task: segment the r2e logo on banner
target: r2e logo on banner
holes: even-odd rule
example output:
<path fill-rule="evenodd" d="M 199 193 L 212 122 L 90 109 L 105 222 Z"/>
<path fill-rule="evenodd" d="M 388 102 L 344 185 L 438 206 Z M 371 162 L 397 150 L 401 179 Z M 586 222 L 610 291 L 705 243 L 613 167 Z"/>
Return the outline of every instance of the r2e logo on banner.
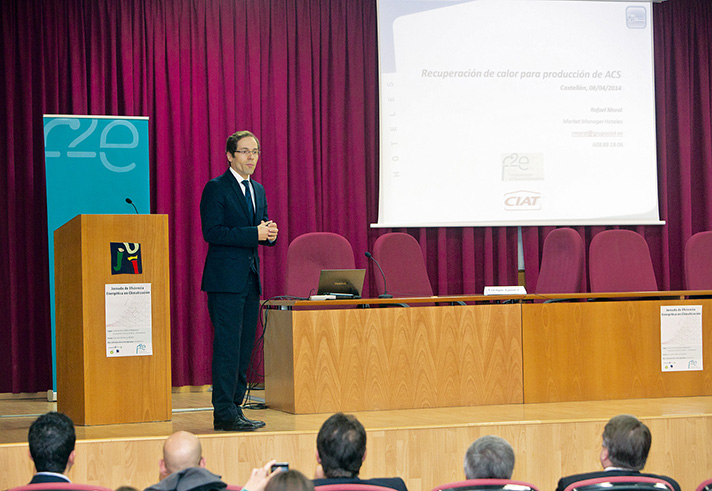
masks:
<path fill-rule="evenodd" d="M 137 147 L 139 143 L 139 132 L 132 122 L 124 120 L 115 120 L 108 123 L 101 131 L 99 145 L 100 149 L 132 149 Z M 98 125 L 98 119 L 92 119 L 88 128 L 68 144 L 67 158 L 86 158 L 93 159 L 97 157 L 97 152 L 92 150 L 74 150 L 94 133 Z M 67 125 L 73 130 L 79 130 L 81 124 L 78 118 L 58 118 L 50 121 L 44 126 L 45 142 L 47 142 L 50 131 L 55 127 L 61 125 Z M 106 153 L 102 150 L 99 154 L 100 161 L 107 169 L 113 172 L 127 172 L 133 170 L 136 166 L 136 162 L 131 162 L 125 165 L 115 165 L 109 162 Z M 119 127 L 127 128 L 132 141 L 122 143 L 118 142 L 110 143 L 108 136 L 112 129 Z M 56 158 L 61 156 L 61 151 L 47 150 L 44 158 Z M 122 132 L 118 132 L 120 137 Z"/>

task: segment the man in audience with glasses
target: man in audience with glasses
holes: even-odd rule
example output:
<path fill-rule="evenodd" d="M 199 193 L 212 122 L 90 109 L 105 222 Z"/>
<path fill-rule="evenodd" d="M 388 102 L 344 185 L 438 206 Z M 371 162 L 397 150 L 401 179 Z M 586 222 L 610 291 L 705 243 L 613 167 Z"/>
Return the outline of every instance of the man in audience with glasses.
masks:
<path fill-rule="evenodd" d="M 591 479 L 613 476 L 640 476 L 656 478 L 666 481 L 672 486 L 675 491 L 680 491 L 680 486 L 675 480 L 669 477 L 660 475 L 641 473 L 646 463 L 652 440 L 651 433 L 648 427 L 634 416 L 630 415 L 618 415 L 609 420 L 604 429 L 602 437 L 602 445 L 600 455 L 600 461 L 604 470 L 569 476 L 560 479 L 556 491 L 564 491 L 567 486 L 575 482 Z"/>

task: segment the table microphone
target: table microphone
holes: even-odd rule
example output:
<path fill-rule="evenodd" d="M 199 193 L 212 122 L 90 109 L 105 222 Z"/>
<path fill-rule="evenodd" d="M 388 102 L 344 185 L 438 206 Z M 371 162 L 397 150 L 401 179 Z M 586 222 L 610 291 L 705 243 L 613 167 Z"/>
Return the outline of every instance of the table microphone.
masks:
<path fill-rule="evenodd" d="M 384 284 L 384 293 L 380 294 L 377 298 L 393 298 L 393 296 L 387 292 L 386 281 L 386 277 L 384 272 L 377 260 L 373 257 L 371 253 L 367 251 L 365 254 L 366 257 L 374 261 L 374 262 L 378 267 L 382 275 Z"/>

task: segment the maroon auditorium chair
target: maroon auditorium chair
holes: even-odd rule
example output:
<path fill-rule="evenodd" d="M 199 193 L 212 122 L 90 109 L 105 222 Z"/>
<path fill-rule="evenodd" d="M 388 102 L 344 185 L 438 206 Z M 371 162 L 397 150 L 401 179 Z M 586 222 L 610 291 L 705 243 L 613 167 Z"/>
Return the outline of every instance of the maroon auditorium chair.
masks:
<path fill-rule="evenodd" d="M 686 242 L 684 254 L 685 276 L 685 281 L 686 289 L 691 290 L 712 290 L 712 231 L 706 231 L 697 233 L 690 237 Z"/>
<path fill-rule="evenodd" d="M 432 491 L 497 491 L 501 490 L 508 491 L 539 491 L 535 486 L 527 482 L 504 479 L 472 479 L 468 480 L 450 483 L 435 487 Z"/>
<path fill-rule="evenodd" d="M 287 254 L 286 277 L 286 295 L 304 298 L 316 293 L 319 281 L 321 269 L 355 269 L 355 264 L 353 250 L 351 245 L 346 238 L 338 234 L 327 232 L 314 232 L 300 235 L 290 243 Z"/>
<path fill-rule="evenodd" d="M 28 484 L 7 489 L 7 491 L 112 491 L 112 489 L 102 486 L 64 482 L 49 482 L 47 483 L 40 483 Z"/>
<path fill-rule="evenodd" d="M 345 483 L 343 484 L 331 484 L 325 485 L 315 486 L 315 491 L 395 491 L 391 488 L 369 484 L 349 483 Z"/>
<path fill-rule="evenodd" d="M 701 483 L 697 486 L 696 491 L 712 491 L 712 479 L 707 479 Z"/>
<path fill-rule="evenodd" d="M 378 295 L 388 293 L 396 297 L 427 297 L 433 295 L 433 291 L 428 275 L 421 247 L 414 237 L 405 233 L 387 233 L 378 237 L 374 245 L 373 256 L 382 267 L 386 280 L 387 293 L 384 289 L 384 282 L 382 276 L 374 264 L 372 271 L 374 275 Z"/>
<path fill-rule="evenodd" d="M 668 482 L 662 479 L 643 476 L 611 476 L 588 479 L 572 483 L 566 487 L 564 491 L 674 491 L 672 485 Z"/>
<path fill-rule="evenodd" d="M 591 293 L 616 292 L 658 291 L 658 287 L 648 246 L 643 236 L 633 231 L 621 229 L 602 231 L 592 239 L 589 250 L 589 271 L 590 289 Z"/>
<path fill-rule="evenodd" d="M 578 232 L 571 228 L 566 227 L 553 230 L 546 236 L 543 247 L 542 259 L 535 293 L 541 295 L 560 293 L 578 293 L 582 291 L 582 286 L 584 267 L 585 246 L 583 240 Z"/>

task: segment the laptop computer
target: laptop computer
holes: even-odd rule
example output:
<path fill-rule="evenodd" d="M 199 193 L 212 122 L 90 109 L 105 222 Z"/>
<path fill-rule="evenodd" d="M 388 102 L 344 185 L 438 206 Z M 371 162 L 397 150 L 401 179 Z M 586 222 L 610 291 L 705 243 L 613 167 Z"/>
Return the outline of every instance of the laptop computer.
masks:
<path fill-rule="evenodd" d="M 339 269 L 335 270 L 321 270 L 320 274 L 317 295 L 333 295 L 339 298 L 361 298 L 365 275 L 365 269 Z"/>

